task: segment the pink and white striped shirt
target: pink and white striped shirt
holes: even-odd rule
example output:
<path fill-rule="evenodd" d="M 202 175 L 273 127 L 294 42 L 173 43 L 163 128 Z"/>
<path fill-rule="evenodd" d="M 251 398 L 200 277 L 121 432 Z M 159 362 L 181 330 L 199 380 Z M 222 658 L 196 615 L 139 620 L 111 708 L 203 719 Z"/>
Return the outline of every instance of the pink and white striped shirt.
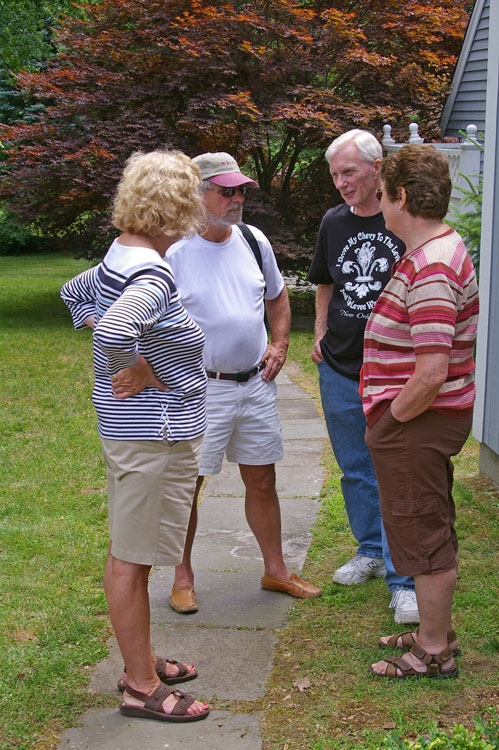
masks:
<path fill-rule="evenodd" d="M 428 409 L 463 417 L 471 411 L 475 395 L 474 375 L 475 365 L 473 355 L 476 336 L 479 304 L 477 280 L 471 259 L 460 234 L 450 229 L 403 256 L 392 268 L 392 277 L 377 301 L 367 323 L 364 340 L 364 363 L 361 375 L 361 389 L 364 410 L 369 427 L 373 425 L 387 406 L 398 394 L 414 371 L 416 353 L 446 353 L 449 357 L 448 377 Z"/>

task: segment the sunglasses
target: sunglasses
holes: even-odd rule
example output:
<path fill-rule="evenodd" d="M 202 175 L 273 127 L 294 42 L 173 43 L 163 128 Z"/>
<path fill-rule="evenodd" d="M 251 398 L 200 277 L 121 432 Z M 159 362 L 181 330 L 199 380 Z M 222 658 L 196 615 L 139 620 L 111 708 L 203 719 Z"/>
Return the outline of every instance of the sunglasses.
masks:
<path fill-rule="evenodd" d="M 214 190 L 225 198 L 231 198 L 235 196 L 238 191 L 244 197 L 247 191 L 247 185 L 241 185 L 243 186 L 229 187 L 223 187 L 219 186 L 216 188 L 209 188 Z"/>
<path fill-rule="evenodd" d="M 381 201 L 383 194 L 383 193 L 381 189 L 377 189 L 375 194 L 378 201 Z"/>

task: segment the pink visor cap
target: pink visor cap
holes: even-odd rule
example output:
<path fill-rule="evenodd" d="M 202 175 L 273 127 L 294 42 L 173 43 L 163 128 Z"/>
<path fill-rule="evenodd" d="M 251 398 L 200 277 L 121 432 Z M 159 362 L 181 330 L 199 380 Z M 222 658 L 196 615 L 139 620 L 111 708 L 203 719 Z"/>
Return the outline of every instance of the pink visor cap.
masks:
<path fill-rule="evenodd" d="M 227 153 L 223 152 L 208 152 L 195 157 L 192 161 L 197 165 L 200 171 L 201 180 L 209 180 L 218 185 L 225 187 L 235 187 L 241 185 L 246 184 L 252 187 L 258 187 L 258 183 L 252 179 L 242 174 L 235 159 Z"/>

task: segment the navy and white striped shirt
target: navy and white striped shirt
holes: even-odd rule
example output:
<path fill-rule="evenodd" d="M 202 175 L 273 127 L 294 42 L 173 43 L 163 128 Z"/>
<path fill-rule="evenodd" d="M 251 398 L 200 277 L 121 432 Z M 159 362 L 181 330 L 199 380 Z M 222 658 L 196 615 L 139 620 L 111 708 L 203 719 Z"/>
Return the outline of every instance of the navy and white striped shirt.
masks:
<path fill-rule="evenodd" d="M 202 435 L 206 428 L 206 377 L 202 356 L 205 335 L 182 307 L 169 264 L 153 249 L 120 245 L 115 239 L 102 263 L 69 281 L 62 287 L 61 296 L 71 312 L 75 329 L 83 328 L 88 317 L 95 316 L 94 348 L 95 383 L 93 401 L 98 417 L 99 434 L 105 438 L 124 440 L 186 440 Z M 156 376 L 169 390 L 165 392 L 153 387 L 147 387 L 141 393 L 126 399 L 114 399 L 111 387 L 111 376 L 136 362 L 140 353 L 149 363 Z"/>

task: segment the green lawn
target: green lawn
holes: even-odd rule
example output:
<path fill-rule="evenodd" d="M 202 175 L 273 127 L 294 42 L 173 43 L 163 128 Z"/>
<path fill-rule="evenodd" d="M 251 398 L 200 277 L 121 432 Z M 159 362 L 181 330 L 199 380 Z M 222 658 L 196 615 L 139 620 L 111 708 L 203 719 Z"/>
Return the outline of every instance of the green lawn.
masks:
<path fill-rule="evenodd" d="M 1 451 L 0 500 L 0 669 L 0 748 L 34 748 L 38 739 L 50 737 L 52 729 L 72 722 L 75 713 L 94 699 L 84 691 L 88 667 L 106 654 L 103 644 L 109 629 L 101 581 L 107 540 L 107 506 L 93 406 L 90 399 L 92 382 L 90 331 L 74 333 L 67 310 L 57 294 L 62 282 L 89 265 L 63 256 L 0 257 L 0 326 L 2 398 L 0 408 Z"/>
<path fill-rule="evenodd" d="M 265 711 L 265 750 L 302 750 L 376 750 L 383 745 L 385 734 L 413 737 L 425 731 L 432 719 L 446 730 L 460 723 L 473 728 L 473 718 L 485 713 L 488 707 L 498 707 L 499 642 L 498 571 L 499 527 L 497 522 L 499 491 L 486 479 L 478 474 L 478 443 L 471 437 L 456 461 L 455 499 L 458 510 L 457 530 L 460 539 L 461 559 L 458 584 L 454 602 L 455 624 L 463 654 L 459 660 L 461 674 L 457 680 L 407 680 L 397 683 L 376 679 L 367 674 L 369 664 L 383 657 L 376 643 L 380 637 L 405 628 L 394 625 L 393 610 L 388 609 L 390 598 L 383 580 L 373 580 L 362 586 L 345 587 L 332 583 L 333 571 L 355 553 L 355 544 L 349 530 L 340 487 L 340 473 L 328 445 L 323 452 L 327 473 L 322 490 L 322 509 L 305 569 L 309 579 L 323 586 L 323 597 L 306 601 L 293 608 L 287 629 L 282 632 L 269 687 L 262 706 Z M 288 359 L 302 366 L 296 380 L 319 401 L 316 369 L 309 357 L 313 342 L 312 333 L 293 333 Z M 301 693 L 292 683 L 305 676 L 310 680 L 311 687 Z M 479 746 L 465 743 L 461 745 L 436 744 L 435 748 L 459 747 L 470 748 Z M 495 747 L 499 747 L 499 728 L 496 715 L 494 722 Z"/>
<path fill-rule="evenodd" d="M 59 255 L 0 257 L 1 428 L 0 519 L 0 749 L 43 750 L 57 747 L 59 733 L 89 706 L 117 703 L 115 697 L 96 696 L 85 691 L 90 667 L 106 655 L 104 644 L 110 630 L 101 582 L 107 544 L 107 515 L 104 474 L 91 399 L 92 376 L 90 331 L 75 332 L 58 293 L 61 284 L 89 264 Z M 246 711 L 264 711 L 263 737 L 265 750 L 329 750 L 333 748 L 378 748 L 388 723 L 404 734 L 420 732 L 432 717 L 447 727 L 461 721 L 470 726 L 472 717 L 497 701 L 497 514 L 499 494 L 488 481 L 477 475 L 477 445 L 472 439 L 457 461 L 456 490 L 462 561 L 456 601 L 456 623 L 463 652 L 460 680 L 442 682 L 426 681 L 387 684 L 367 676 L 367 665 L 378 656 L 376 643 L 380 634 L 393 632 L 393 621 L 383 580 L 347 589 L 330 583 L 334 569 L 352 555 L 354 547 L 345 516 L 339 484 L 339 473 L 328 448 L 324 453 L 328 473 L 322 492 L 323 509 L 305 570 L 311 579 L 323 583 L 324 596 L 292 608 L 288 629 L 279 632 L 280 644 L 265 698 L 240 707 Z M 297 380 L 317 398 L 316 368 L 310 361 L 311 333 L 294 332 L 290 352 Z M 292 684 L 299 677 L 309 677 L 311 687 L 300 693 Z"/>

